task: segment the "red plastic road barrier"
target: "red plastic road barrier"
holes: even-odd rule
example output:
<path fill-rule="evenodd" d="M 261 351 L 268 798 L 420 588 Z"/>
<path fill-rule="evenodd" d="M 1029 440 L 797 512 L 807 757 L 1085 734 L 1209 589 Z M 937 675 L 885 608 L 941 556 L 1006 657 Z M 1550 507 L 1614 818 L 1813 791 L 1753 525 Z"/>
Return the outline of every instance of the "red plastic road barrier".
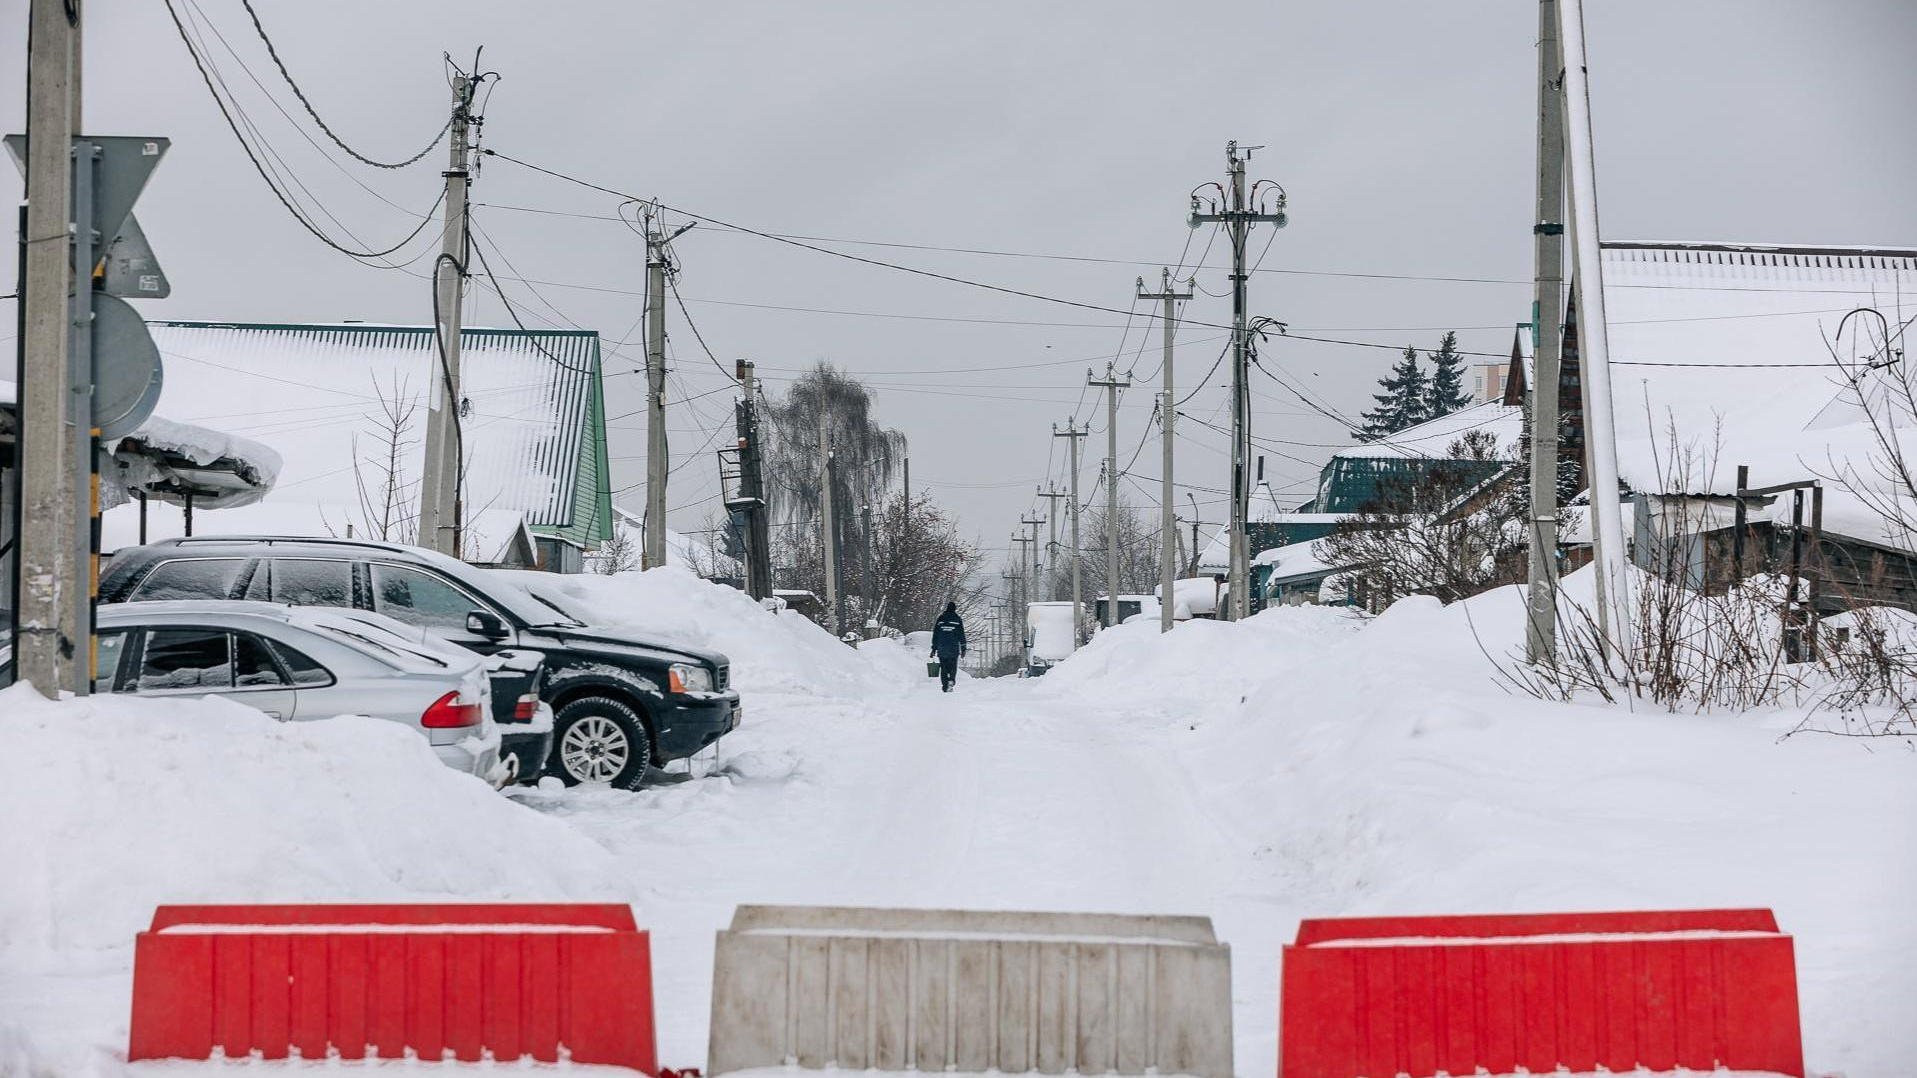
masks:
<path fill-rule="evenodd" d="M 628 906 L 558 904 L 163 906 L 137 939 L 129 1059 L 241 1057 L 257 1050 L 264 1058 L 401 1057 L 560 1061 L 619 1065 L 652 1074 L 657 1071 L 649 937 L 637 929 Z"/>
<path fill-rule="evenodd" d="M 1380 1078 L 1567 1070 L 1575 1072 L 1728 1068 L 1800 1076 L 1803 1068 L 1792 942 L 1767 909 L 1705 911 L 1306 920 L 1283 953 L 1280 1078 Z"/>

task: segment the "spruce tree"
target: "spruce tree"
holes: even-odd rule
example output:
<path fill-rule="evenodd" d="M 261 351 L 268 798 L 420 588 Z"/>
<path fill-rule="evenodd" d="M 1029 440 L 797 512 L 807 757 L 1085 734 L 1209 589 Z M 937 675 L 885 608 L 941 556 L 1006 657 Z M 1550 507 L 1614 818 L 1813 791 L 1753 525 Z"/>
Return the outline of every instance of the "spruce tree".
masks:
<path fill-rule="evenodd" d="M 1426 413 L 1429 383 L 1417 360 L 1417 351 L 1407 346 L 1401 359 L 1379 383 L 1385 392 L 1373 395 L 1378 407 L 1363 413 L 1363 430 L 1353 436 L 1366 441 L 1374 440 L 1422 422 L 1428 417 Z"/>
<path fill-rule="evenodd" d="M 1431 356 L 1435 368 L 1430 380 L 1425 403 L 1426 418 L 1436 418 L 1464 408 L 1471 403 L 1471 397 L 1463 388 L 1464 357 L 1457 351 L 1456 332 L 1446 332 L 1439 347 Z"/>

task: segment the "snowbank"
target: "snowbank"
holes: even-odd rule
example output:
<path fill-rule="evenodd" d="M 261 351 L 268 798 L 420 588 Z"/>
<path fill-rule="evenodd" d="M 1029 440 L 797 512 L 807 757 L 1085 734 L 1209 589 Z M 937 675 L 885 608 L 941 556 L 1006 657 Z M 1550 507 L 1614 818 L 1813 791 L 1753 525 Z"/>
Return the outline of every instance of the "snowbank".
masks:
<path fill-rule="evenodd" d="M 231 702 L 104 697 L 51 703 L 21 685 L 0 693 L 0 738 L 16 761 L 0 791 L 0 1014 L 0 1074 L 84 1073 L 107 1066 L 124 1045 L 125 994 L 134 937 L 161 903 L 526 899 L 625 901 L 637 893 L 607 851 L 563 823 L 516 805 L 481 782 L 442 766 L 417 732 L 374 718 L 346 718 L 282 724 Z"/>
<path fill-rule="evenodd" d="M 1201 718 L 1221 707 L 1238 705 L 1251 690 L 1284 675 L 1301 661 L 1316 655 L 1327 641 L 1356 631 L 1365 621 L 1342 608 L 1302 607 L 1267 611 L 1238 624 L 1201 619 L 1178 623 L 1169 634 L 1161 634 L 1157 619 L 1134 621 L 1096 633 L 1090 642 L 1056 666 L 1039 682 L 1039 691 L 1129 710 L 1148 707 L 1158 714 Z"/>
<path fill-rule="evenodd" d="M 834 640 L 823 628 L 796 613 L 767 611 L 740 590 L 703 580 L 684 568 L 670 566 L 641 572 L 566 575 L 500 570 L 496 573 L 594 624 L 626 628 L 653 639 L 721 651 L 732 660 L 732 685 L 745 693 L 774 692 L 829 696 L 851 696 L 896 692 L 904 686 L 899 665 Z"/>

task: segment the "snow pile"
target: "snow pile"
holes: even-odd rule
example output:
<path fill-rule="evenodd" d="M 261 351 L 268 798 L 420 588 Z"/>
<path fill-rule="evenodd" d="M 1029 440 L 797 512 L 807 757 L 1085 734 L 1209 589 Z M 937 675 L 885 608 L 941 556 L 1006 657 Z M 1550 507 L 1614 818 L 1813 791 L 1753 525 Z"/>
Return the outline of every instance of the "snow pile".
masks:
<path fill-rule="evenodd" d="M 738 589 L 705 581 L 683 568 L 669 566 L 642 572 L 567 575 L 501 570 L 495 572 L 594 626 L 629 630 L 640 638 L 719 651 L 732 660 L 732 686 L 744 692 L 771 692 L 843 697 L 895 692 L 903 686 L 900 667 L 836 641 L 816 623 L 788 611 L 771 613 Z"/>
<path fill-rule="evenodd" d="M 1917 994 L 1917 935 L 1900 909 L 1917 877 L 1917 796 L 1908 751 L 1869 752 L 1844 739 L 1778 738 L 1796 716 L 1784 711 L 1698 717 L 1607 707 L 1550 704 L 1498 690 L 1488 656 L 1508 656 L 1522 638 L 1522 593 L 1509 587 L 1448 608 L 1423 597 L 1400 601 L 1367 629 L 1321 654 L 1305 681 L 1278 677 L 1257 691 L 1190 754 L 1188 765 L 1209 778 L 1215 805 L 1259 807 L 1217 816 L 1253 854 L 1238 886 L 1260 893 L 1283 893 L 1292 909 L 1345 915 L 1766 906 L 1796 938 L 1807 1050 L 1817 1067 L 1888 1076 L 1916 1043 L 1895 1003 Z"/>
<path fill-rule="evenodd" d="M 1135 621 L 1096 633 L 1088 644 L 1049 671 L 1040 683 L 1040 692 L 1131 710 L 1148 707 L 1160 714 L 1201 717 L 1217 707 L 1236 706 L 1255 688 L 1283 676 L 1319 652 L 1325 642 L 1349 634 L 1364 624 L 1363 618 L 1341 608 L 1303 607 L 1266 611 L 1237 625 L 1204 619 L 1178 623 L 1169 634 L 1161 634 L 1157 619 Z"/>
<path fill-rule="evenodd" d="M 22 685 L 0 692 L 0 741 L 33 766 L 17 768 L 0 790 L 0 860 L 0 964 L 11 970 L 108 966 L 128 960 L 132 938 L 160 903 L 265 901 L 621 897 L 626 891 L 604 851 L 561 825 L 515 806 L 478 780 L 444 767 L 417 732 L 387 721 L 354 717 L 295 723 L 277 723 L 254 710 L 220 700 L 170 700 L 104 696 L 53 704 Z"/>
<path fill-rule="evenodd" d="M 160 904 L 332 901 L 628 900 L 639 892 L 607 851 L 565 824 L 515 805 L 478 780 L 442 766 L 416 731 L 369 717 L 280 724 L 249 708 L 217 700 L 168 700 L 105 696 L 51 703 L 20 685 L 0 693 L 0 738 L 19 761 L 0 793 L 0 983 L 0 1074 L 111 1073 L 125 1037 L 125 1002 L 134 937 Z"/>

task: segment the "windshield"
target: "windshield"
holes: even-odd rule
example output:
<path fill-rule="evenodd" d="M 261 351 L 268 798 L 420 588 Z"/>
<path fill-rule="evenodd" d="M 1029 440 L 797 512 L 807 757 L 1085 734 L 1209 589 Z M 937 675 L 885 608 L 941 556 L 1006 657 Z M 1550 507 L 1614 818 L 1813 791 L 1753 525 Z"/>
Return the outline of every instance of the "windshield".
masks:
<path fill-rule="evenodd" d="M 538 599 L 525 587 L 512 580 L 509 573 L 478 569 L 433 551 L 417 550 L 416 554 L 477 594 L 503 608 L 525 625 L 582 624 L 564 611 Z M 566 617 L 564 621 L 555 621 L 553 614 L 555 610 Z"/>
<path fill-rule="evenodd" d="M 566 609 L 547 596 L 528 590 L 527 594 L 534 600 L 559 614 L 563 620 L 553 624 L 561 624 L 579 627 L 583 627 L 586 623 L 574 613 Z"/>

